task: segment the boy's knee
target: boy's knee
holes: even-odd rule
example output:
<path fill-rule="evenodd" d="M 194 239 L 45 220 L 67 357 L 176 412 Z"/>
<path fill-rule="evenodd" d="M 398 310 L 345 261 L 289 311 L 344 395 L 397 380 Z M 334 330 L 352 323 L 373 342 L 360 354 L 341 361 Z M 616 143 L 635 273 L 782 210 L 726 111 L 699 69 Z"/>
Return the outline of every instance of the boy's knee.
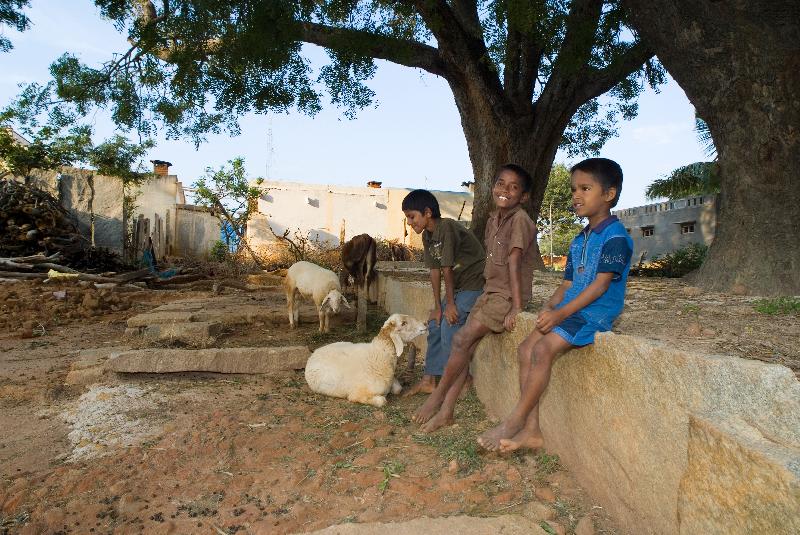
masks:
<path fill-rule="evenodd" d="M 555 354 L 548 345 L 543 343 L 539 343 L 534 347 L 533 354 L 533 361 L 534 365 L 550 365 L 555 357 Z"/>

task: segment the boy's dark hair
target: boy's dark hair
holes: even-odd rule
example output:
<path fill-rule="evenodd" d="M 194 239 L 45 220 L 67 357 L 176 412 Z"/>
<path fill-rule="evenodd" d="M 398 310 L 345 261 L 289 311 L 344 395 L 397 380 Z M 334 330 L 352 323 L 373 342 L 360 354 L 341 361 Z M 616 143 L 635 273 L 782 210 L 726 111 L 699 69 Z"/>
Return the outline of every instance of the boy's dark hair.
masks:
<path fill-rule="evenodd" d="M 441 218 L 439 203 L 435 197 L 430 191 L 422 189 L 418 189 L 412 191 L 406 195 L 402 202 L 402 211 L 413 210 L 424 214 L 426 208 L 430 209 L 432 217 L 436 219 Z"/>
<path fill-rule="evenodd" d="M 570 169 L 570 173 L 577 171 L 581 171 L 592 175 L 598 183 L 600 183 L 604 192 L 607 192 L 613 186 L 616 190 L 616 195 L 611 203 L 611 207 L 616 206 L 622 190 L 623 174 L 621 167 L 617 162 L 606 158 L 588 158 L 576 164 Z"/>
<path fill-rule="evenodd" d="M 528 192 L 531 190 L 533 182 L 531 175 L 524 169 L 520 166 L 515 164 L 510 163 L 504 165 L 499 168 L 492 182 L 493 186 L 497 181 L 500 174 L 504 171 L 510 171 L 516 174 L 521 179 L 523 188 L 523 192 Z"/>

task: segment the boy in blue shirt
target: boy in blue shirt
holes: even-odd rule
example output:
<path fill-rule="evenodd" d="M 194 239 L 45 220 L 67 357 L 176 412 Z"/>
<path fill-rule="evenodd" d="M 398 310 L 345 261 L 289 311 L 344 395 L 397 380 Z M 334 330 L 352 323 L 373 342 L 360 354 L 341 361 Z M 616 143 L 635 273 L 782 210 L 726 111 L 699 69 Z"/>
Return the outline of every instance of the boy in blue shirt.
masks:
<path fill-rule="evenodd" d="M 505 421 L 482 435 L 477 442 L 491 451 L 509 452 L 520 449 L 537 449 L 545 442 L 539 425 L 539 399 L 549 383 L 552 364 L 556 357 L 575 347 L 580 347 L 593 343 L 596 332 L 608 331 L 623 309 L 626 284 L 633 247 L 633 243 L 625 228 L 609 210 L 617 204 L 622 186 L 622 170 L 616 162 L 603 158 L 591 158 L 577 164 L 571 168 L 572 203 L 577 215 L 588 218 L 588 226 L 571 242 L 563 282 L 546 303 L 537 318 L 535 330 L 523 341 L 518 350 L 519 368 L 520 399 Z"/>

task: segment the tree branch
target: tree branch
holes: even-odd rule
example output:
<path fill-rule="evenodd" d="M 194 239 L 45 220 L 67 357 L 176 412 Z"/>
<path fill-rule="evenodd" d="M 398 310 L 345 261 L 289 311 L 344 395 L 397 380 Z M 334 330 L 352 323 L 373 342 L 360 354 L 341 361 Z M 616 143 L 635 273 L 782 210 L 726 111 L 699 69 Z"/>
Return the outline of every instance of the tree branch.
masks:
<path fill-rule="evenodd" d="M 587 69 L 586 78 L 582 83 L 579 98 L 583 103 L 607 92 L 627 76 L 641 68 L 644 63 L 655 55 L 649 46 L 640 41 L 635 44 L 625 52 L 617 57 L 603 69 Z"/>
<path fill-rule="evenodd" d="M 318 23 L 304 22 L 300 24 L 302 41 L 332 49 L 343 47 L 373 58 L 382 59 L 408 67 L 419 68 L 436 75 L 444 76 L 444 64 L 436 48 L 411 40 L 404 40 L 366 31 L 326 26 Z"/>

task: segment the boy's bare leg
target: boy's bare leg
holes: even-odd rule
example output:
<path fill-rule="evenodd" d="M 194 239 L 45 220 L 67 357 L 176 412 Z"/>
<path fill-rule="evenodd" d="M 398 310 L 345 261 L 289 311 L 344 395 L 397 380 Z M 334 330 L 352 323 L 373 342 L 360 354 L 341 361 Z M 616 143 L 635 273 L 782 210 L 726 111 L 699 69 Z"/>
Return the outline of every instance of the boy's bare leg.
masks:
<path fill-rule="evenodd" d="M 486 432 L 478 438 L 479 444 L 490 451 L 500 450 L 501 441 L 515 438 L 525 426 L 531 413 L 536 406 L 549 381 L 552 364 L 556 357 L 571 348 L 571 344 L 556 334 L 551 332 L 540 338 L 533 348 L 533 362 L 522 389 L 520 399 L 508 417 L 502 423 Z M 541 436 L 537 416 L 533 421 L 534 426 L 526 430 L 526 437 L 533 439 L 535 435 Z"/>
<path fill-rule="evenodd" d="M 436 386 L 436 382 L 437 376 L 431 375 L 423 375 L 419 382 L 416 383 L 402 394 L 402 397 L 407 397 L 421 393 L 425 393 L 429 394 L 432 393 Z"/>
<path fill-rule="evenodd" d="M 467 368 L 472 357 L 472 351 L 479 340 L 491 331 L 478 321 L 470 317 L 465 325 L 456 334 L 453 339 L 449 359 L 439 383 L 423 404 L 412 417 L 412 421 L 423 425 L 434 416 L 442 404 L 449 389 Z"/>
<path fill-rule="evenodd" d="M 444 399 L 439 409 L 425 424 L 421 426 L 421 431 L 425 433 L 430 433 L 444 426 L 452 424 L 455 406 L 469 375 L 468 368 L 465 368 L 447 392 Z"/>
<path fill-rule="evenodd" d="M 472 378 L 469 372 L 469 366 L 464 368 L 461 374 L 446 393 L 443 401 L 438 411 L 422 426 L 421 430 L 426 433 L 432 432 L 446 425 L 452 424 L 455 407 L 458 400 L 464 395 L 465 389 L 469 388 Z M 470 347 L 468 351 L 471 358 L 481 338 L 477 338 Z"/>

